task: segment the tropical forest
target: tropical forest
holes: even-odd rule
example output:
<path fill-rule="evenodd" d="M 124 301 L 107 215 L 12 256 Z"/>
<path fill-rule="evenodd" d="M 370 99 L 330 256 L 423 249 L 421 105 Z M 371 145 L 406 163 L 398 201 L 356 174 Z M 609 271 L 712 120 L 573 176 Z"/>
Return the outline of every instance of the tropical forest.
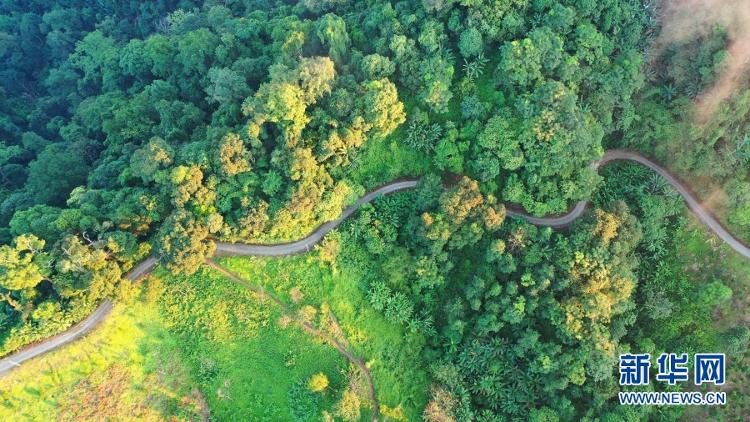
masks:
<path fill-rule="evenodd" d="M 573 421 L 750 421 L 750 1 L 739 0 L 0 0 L 0 421 L 424 421 L 428 422 Z M 632 391 L 726 397 L 720 405 L 625 405 L 621 393 Z M 721 354 L 727 379 L 710 384 L 693 381 L 694 355 Z M 658 381 L 662 354 L 689 355 L 689 382 Z M 623 385 L 623 356 L 645 355 L 651 371 L 642 384 Z"/>

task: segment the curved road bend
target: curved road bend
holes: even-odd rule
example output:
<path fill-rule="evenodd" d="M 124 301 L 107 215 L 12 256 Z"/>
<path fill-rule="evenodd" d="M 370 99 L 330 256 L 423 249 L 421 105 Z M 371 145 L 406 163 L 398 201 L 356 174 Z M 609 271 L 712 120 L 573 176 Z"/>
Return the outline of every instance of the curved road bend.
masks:
<path fill-rule="evenodd" d="M 70 328 L 64 332 L 35 344 L 30 345 L 11 355 L 0 360 L 0 376 L 17 367 L 23 362 L 37 356 L 57 348 L 73 341 L 85 335 L 101 322 L 109 313 L 113 306 L 112 302 L 108 299 L 104 299 L 99 305 L 87 318 Z M 151 272 L 157 263 L 156 257 L 150 256 L 133 268 L 124 278 L 134 281 L 138 280 L 145 275 Z"/>
<path fill-rule="evenodd" d="M 385 185 L 366 194 L 344 210 L 338 219 L 325 223 L 320 226 L 308 236 L 295 242 L 267 245 L 258 245 L 221 242 L 217 242 L 216 255 L 223 256 L 283 256 L 307 252 L 316 244 L 321 241 L 326 234 L 338 226 L 361 206 L 372 201 L 379 196 L 415 188 L 419 179 L 410 179 L 393 182 Z"/>
<path fill-rule="evenodd" d="M 221 242 L 217 242 L 217 255 L 236 256 L 282 256 L 307 252 L 331 230 L 337 227 L 363 204 L 371 202 L 378 196 L 414 188 L 418 182 L 417 178 L 392 182 L 368 193 L 342 212 L 339 218 L 321 225 L 307 237 L 294 242 L 270 245 L 255 245 Z M 698 219 L 730 247 L 746 258 L 750 259 L 750 248 L 730 234 L 715 218 L 709 211 L 703 208 L 687 187 L 668 171 L 655 162 L 636 152 L 621 150 L 608 150 L 601 159 L 591 164 L 593 168 L 597 169 L 609 162 L 619 160 L 634 161 L 649 168 L 664 178 L 682 197 Z M 70 342 L 84 335 L 105 318 L 111 309 L 113 304 L 108 300 L 104 300 L 90 316 L 67 331 L 21 350 L 12 355 L 0 360 L 0 376 L 27 360 Z M 546 217 L 534 217 L 524 212 L 507 209 L 507 216 L 520 217 L 536 225 L 559 227 L 567 226 L 583 214 L 587 206 L 587 201 L 579 201 L 569 213 L 560 216 Z M 152 271 L 157 264 L 157 259 L 151 256 L 135 267 L 124 278 L 135 281 Z"/>
<path fill-rule="evenodd" d="M 687 186 L 661 165 L 637 152 L 622 150 L 607 150 L 601 159 L 592 163 L 592 167 L 596 170 L 608 163 L 614 161 L 633 161 L 647 167 L 662 177 L 678 192 L 698 219 L 731 248 L 744 257 L 750 259 L 750 248 L 731 234 L 708 210 L 703 207 Z M 511 210 L 506 210 L 507 215 L 523 218 L 535 225 L 548 226 L 558 228 L 568 226 L 585 212 L 588 202 L 580 200 L 571 211 L 563 215 L 551 217 L 535 217 L 521 211 Z"/>
<path fill-rule="evenodd" d="M 700 221 L 704 224 L 715 234 L 730 247 L 744 257 L 750 260 L 750 247 L 733 236 L 707 209 L 702 206 L 700 202 L 693 194 L 689 188 L 669 171 L 650 159 L 636 152 L 620 150 L 611 150 L 606 152 L 601 160 L 596 164 L 596 168 L 611 161 L 620 160 L 634 161 L 649 168 L 662 177 L 680 194 L 688 206 Z"/>
<path fill-rule="evenodd" d="M 338 226 L 361 206 L 372 201 L 380 196 L 416 187 L 418 179 L 395 181 L 369 192 L 343 211 L 339 218 L 321 225 L 311 234 L 305 238 L 294 242 L 274 245 L 248 245 L 217 242 L 217 255 L 253 256 L 284 256 L 308 251 L 316 244 L 330 231 Z M 85 335 L 106 317 L 112 309 L 112 302 L 106 298 L 92 314 L 78 324 L 58 335 L 29 346 L 11 355 L 0 360 L 0 376 L 17 367 L 23 362 L 64 345 Z M 136 281 L 148 274 L 157 266 L 158 260 L 153 256 L 149 256 L 130 271 L 124 278 L 132 281 Z"/>

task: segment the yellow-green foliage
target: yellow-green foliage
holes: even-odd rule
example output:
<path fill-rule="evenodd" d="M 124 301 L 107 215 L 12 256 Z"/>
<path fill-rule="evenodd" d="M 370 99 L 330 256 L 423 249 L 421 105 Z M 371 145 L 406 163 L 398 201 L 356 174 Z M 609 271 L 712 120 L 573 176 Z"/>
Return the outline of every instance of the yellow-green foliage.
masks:
<path fill-rule="evenodd" d="M 87 336 L 60 349 L 30 361 L 0 380 L 0 420 L 8 421 L 29 420 L 136 420 L 199 420 L 199 401 L 192 392 L 181 364 L 160 343 L 165 334 L 159 323 L 158 313 L 151 307 L 137 303 L 126 305 L 117 305 L 103 324 Z"/>
<path fill-rule="evenodd" d="M 308 388 L 313 392 L 321 392 L 325 390 L 329 385 L 329 381 L 327 377 L 324 373 L 321 372 L 316 374 L 311 377 L 308 383 Z"/>
<path fill-rule="evenodd" d="M 169 278 L 170 283 L 167 292 L 161 295 L 160 301 L 162 312 L 166 317 L 164 321 L 167 328 L 177 334 L 199 328 L 211 341 L 219 343 L 229 342 L 235 339 L 250 339 L 257 336 L 259 327 L 268 326 L 270 311 L 267 307 L 257 306 L 258 298 L 251 290 L 225 283 L 220 284 L 194 283 L 187 281 L 194 278 L 175 278 Z M 205 273 L 201 271 L 197 278 L 205 281 Z M 159 275 L 163 277 L 165 273 L 160 271 Z"/>
<path fill-rule="evenodd" d="M 336 415 L 347 421 L 357 421 L 360 417 L 360 412 L 361 402 L 359 397 L 356 392 L 349 389 L 344 392 L 344 393 L 341 399 L 336 406 Z"/>
<path fill-rule="evenodd" d="M 191 277 L 176 277 L 159 270 L 146 282 L 142 301 L 125 306 L 119 304 L 108 319 L 86 338 L 32 361 L 0 381 L 0 420 L 29 420 L 109 418 L 113 420 L 162 420 L 173 416 L 178 420 L 192 420 L 200 417 L 202 398 L 197 392 L 202 390 L 213 420 L 237 420 L 249 414 L 263 420 L 316 420 L 332 415 L 368 417 L 369 405 L 347 394 L 349 383 L 344 370 L 349 364 L 333 347 L 292 324 L 282 328 L 277 322 L 284 315 L 276 304 L 204 267 Z M 372 370 L 381 403 L 409 419 L 418 418 L 425 400 L 422 390 L 428 379 L 418 365 L 405 366 L 401 357 L 418 355 L 419 342 L 406 341 L 400 327 L 392 325 L 368 307 L 351 274 L 334 274 L 314 256 L 285 259 L 234 259 L 221 261 L 250 281 L 276 294 L 295 311 L 303 309 L 316 311 L 310 318 L 313 324 L 323 323 L 330 330 L 329 309 L 337 316 L 342 335 L 349 342 L 354 353 L 366 359 Z"/>

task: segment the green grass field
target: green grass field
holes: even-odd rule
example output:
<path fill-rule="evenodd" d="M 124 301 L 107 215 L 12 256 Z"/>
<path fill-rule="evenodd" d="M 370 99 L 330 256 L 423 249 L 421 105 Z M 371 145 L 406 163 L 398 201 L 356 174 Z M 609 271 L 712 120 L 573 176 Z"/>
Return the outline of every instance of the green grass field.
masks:
<path fill-rule="evenodd" d="M 142 302 L 127 305 L 120 304 L 115 307 L 111 315 L 91 334 L 62 348 L 26 363 L 0 380 L 0 420 L 9 421 L 87 420 L 201 420 L 202 398 L 180 361 L 172 358 L 172 345 L 155 308 Z"/>
<path fill-rule="evenodd" d="M 212 420 L 245 420 L 249 416 L 258 421 L 319 421 L 325 413 L 338 419 L 337 404 L 351 381 L 350 363 L 329 344 L 292 324 L 284 323 L 284 314 L 277 304 L 230 280 L 207 266 L 191 277 L 175 277 L 160 269 L 145 281 L 142 295 L 131 304 L 118 304 L 109 318 L 89 336 L 30 362 L 0 381 L 0 420 L 76 420 L 104 416 L 117 420 L 200 420 L 203 409 L 209 409 Z M 314 255 L 278 259 L 231 258 L 218 261 L 253 284 L 261 285 L 295 308 L 330 306 L 352 351 L 370 367 L 382 412 L 396 420 L 420 420 L 426 397 L 428 377 L 419 359 L 423 339 L 414 339 L 370 309 L 351 275 L 331 270 Z M 313 393 L 306 387 L 312 375 L 325 373 L 330 385 L 321 393 Z M 370 409 L 363 399 L 360 420 L 368 420 Z"/>
<path fill-rule="evenodd" d="M 386 409 L 394 409 L 392 417 L 402 414 L 405 420 L 416 421 L 421 420 L 421 413 L 426 401 L 428 377 L 420 356 L 424 341 L 420 336 L 406 334 L 402 327 L 388 322 L 378 313 L 370 307 L 359 288 L 358 279 L 346 271 L 332 271 L 313 255 L 276 259 L 250 258 L 223 258 L 219 262 L 239 275 L 264 287 L 289 303 L 293 302 L 292 295 L 296 296 L 300 305 L 319 307 L 322 303 L 328 304 L 338 320 L 354 352 L 366 361 L 372 374 L 379 401 Z"/>
<path fill-rule="evenodd" d="M 159 289 L 160 303 L 165 324 L 177 343 L 180 358 L 186 362 L 206 397 L 215 420 L 242 420 L 250 415 L 257 421 L 320 420 L 322 411 L 331 408 L 339 391 L 344 387 L 347 362 L 333 348 L 291 325 L 283 329 L 277 322 L 282 315 L 277 306 L 261 299 L 249 290 L 204 267 L 201 271 L 190 277 L 173 277 L 160 270 L 154 278 L 154 289 Z M 329 389 L 322 394 L 313 394 L 306 389 L 306 383 L 313 374 L 325 373 L 330 381 Z"/>

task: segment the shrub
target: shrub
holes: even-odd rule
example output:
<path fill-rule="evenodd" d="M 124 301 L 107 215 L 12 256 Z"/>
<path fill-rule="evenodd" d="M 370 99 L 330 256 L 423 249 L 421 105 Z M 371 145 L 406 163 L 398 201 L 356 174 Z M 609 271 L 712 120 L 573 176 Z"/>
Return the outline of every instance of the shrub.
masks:
<path fill-rule="evenodd" d="M 347 421 L 355 421 L 360 419 L 360 410 L 361 402 L 359 397 L 352 389 L 347 389 L 338 403 L 336 407 L 336 415 Z"/>
<path fill-rule="evenodd" d="M 310 391 L 318 393 L 324 391 L 328 387 L 329 383 L 328 377 L 324 373 L 320 372 L 312 376 L 308 382 L 308 388 Z"/>

